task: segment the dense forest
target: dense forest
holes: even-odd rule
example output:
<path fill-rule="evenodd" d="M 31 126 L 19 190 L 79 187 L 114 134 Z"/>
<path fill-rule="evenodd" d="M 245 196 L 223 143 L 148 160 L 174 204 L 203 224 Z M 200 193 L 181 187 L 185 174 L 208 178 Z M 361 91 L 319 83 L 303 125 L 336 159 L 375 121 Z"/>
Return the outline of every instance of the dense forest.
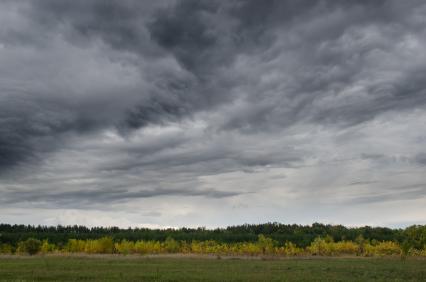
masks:
<path fill-rule="evenodd" d="M 15 246 L 20 242 L 32 238 L 39 240 L 45 240 L 58 246 L 65 246 L 70 239 L 87 240 L 99 239 L 103 237 L 109 237 L 115 242 L 125 241 L 135 242 L 140 240 L 164 242 L 168 237 L 178 241 L 186 242 L 199 241 L 214 241 L 220 243 L 229 243 L 256 242 L 259 235 L 263 235 L 274 240 L 278 246 L 282 246 L 289 242 L 299 247 L 304 248 L 310 245 L 317 238 L 331 238 L 334 242 L 347 241 L 356 241 L 358 237 L 368 241 L 390 241 L 401 244 L 405 242 L 418 249 L 424 249 L 426 245 L 426 225 L 415 225 L 402 229 L 394 229 L 383 227 L 347 227 L 340 225 L 332 225 L 316 223 L 309 225 L 304 225 L 272 223 L 264 224 L 247 224 L 214 229 L 199 228 L 161 229 L 135 228 L 122 229 L 117 227 L 96 227 L 90 228 L 82 226 L 40 226 L 0 224 L 0 243 Z"/>

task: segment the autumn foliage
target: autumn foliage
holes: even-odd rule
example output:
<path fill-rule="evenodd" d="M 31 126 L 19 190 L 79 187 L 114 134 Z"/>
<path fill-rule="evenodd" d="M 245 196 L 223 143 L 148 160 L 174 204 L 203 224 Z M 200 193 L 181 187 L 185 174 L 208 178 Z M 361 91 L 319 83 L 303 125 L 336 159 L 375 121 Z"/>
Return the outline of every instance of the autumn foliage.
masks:
<path fill-rule="evenodd" d="M 311 244 L 305 248 L 299 247 L 290 242 L 286 242 L 282 245 L 275 241 L 263 235 L 259 235 L 257 242 L 220 243 L 212 240 L 202 241 L 178 241 L 170 237 L 163 242 L 150 240 L 149 241 L 139 240 L 135 242 L 126 240 L 116 242 L 110 237 L 104 237 L 97 239 L 80 240 L 78 239 L 70 239 L 65 246 L 60 246 L 50 243 L 46 240 L 42 241 L 35 239 L 29 239 L 19 243 L 15 251 L 17 254 L 56 253 L 113 254 L 120 254 L 124 255 L 135 254 L 145 255 L 148 254 L 168 254 L 172 253 L 216 255 L 261 256 L 265 255 L 270 256 L 400 256 L 404 255 L 417 256 L 426 256 L 426 249 L 419 249 L 411 248 L 407 253 L 403 253 L 401 245 L 393 241 L 371 242 L 364 240 L 358 240 L 358 242 L 348 241 L 344 241 L 334 242 L 331 237 L 318 237 Z M 14 252 L 13 247 L 3 243 L 0 248 L 0 252 L 10 254 Z"/>
<path fill-rule="evenodd" d="M 211 230 L 201 229 L 134 230 L 108 229 L 102 228 L 89 230 L 83 227 L 68 227 L 64 229 L 54 229 L 48 228 L 46 232 L 33 232 L 41 228 L 1 225 L 0 232 L 0 254 L 47 254 L 56 253 L 69 254 L 73 253 L 96 254 L 119 254 L 126 255 L 137 254 L 141 255 L 152 254 L 170 254 L 174 253 L 249 256 L 400 256 L 404 259 L 408 256 L 426 256 L 426 226 L 413 226 L 398 230 L 366 227 L 351 229 L 340 226 L 336 226 L 316 224 L 309 226 L 270 224 Z M 258 233 L 259 229 L 267 232 L 266 234 Z M 312 234 L 322 234 L 311 238 Z M 48 235 L 43 239 L 43 233 Z M 107 235 L 97 236 L 104 233 Z"/>

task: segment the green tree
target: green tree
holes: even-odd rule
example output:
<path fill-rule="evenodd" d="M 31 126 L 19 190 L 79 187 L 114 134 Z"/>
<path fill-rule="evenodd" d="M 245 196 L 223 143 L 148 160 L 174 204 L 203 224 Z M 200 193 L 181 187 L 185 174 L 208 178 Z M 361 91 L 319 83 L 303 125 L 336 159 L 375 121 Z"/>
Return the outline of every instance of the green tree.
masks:
<path fill-rule="evenodd" d="M 400 248 L 401 246 L 401 260 L 405 260 L 408 255 L 409 254 L 411 249 L 412 249 L 412 243 L 408 240 L 406 240 L 401 244 Z"/>
<path fill-rule="evenodd" d="M 358 250 L 357 255 L 361 255 L 365 253 L 365 246 L 367 242 L 366 241 L 362 235 L 362 234 L 356 237 L 355 241 L 358 245 Z"/>
<path fill-rule="evenodd" d="M 42 243 L 40 240 L 32 238 L 30 238 L 25 241 L 19 243 L 18 248 L 19 251 L 22 252 L 30 254 L 28 255 L 33 255 L 38 253 L 41 249 Z"/>

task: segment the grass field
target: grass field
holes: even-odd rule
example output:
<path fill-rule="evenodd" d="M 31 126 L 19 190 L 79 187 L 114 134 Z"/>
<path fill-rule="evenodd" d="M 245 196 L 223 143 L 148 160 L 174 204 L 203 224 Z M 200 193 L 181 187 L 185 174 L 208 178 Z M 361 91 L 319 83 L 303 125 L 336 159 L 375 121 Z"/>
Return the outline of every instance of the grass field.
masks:
<path fill-rule="evenodd" d="M 275 260 L 249 259 L 218 259 L 178 257 L 141 257 L 85 256 L 79 257 L 49 256 L 37 256 L 33 257 L 0 257 L 0 281 L 426 281 L 426 259 L 411 259 L 404 261 L 388 258 L 337 258 L 307 259 L 299 258 Z"/>

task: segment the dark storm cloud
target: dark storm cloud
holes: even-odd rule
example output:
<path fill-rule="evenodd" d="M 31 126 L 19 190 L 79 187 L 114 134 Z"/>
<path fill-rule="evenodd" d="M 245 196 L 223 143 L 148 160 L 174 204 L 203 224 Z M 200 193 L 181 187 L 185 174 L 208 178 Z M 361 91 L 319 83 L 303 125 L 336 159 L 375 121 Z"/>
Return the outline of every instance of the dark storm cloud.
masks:
<path fill-rule="evenodd" d="M 120 178 L 133 188 L 143 175 L 148 183 L 166 179 L 171 183 L 174 178 L 188 179 L 238 171 L 251 171 L 257 168 L 304 168 L 304 162 L 316 162 L 322 152 L 321 145 L 331 143 L 309 140 L 317 133 L 311 128 L 317 126 L 335 137 L 338 146 L 343 147 L 355 139 L 362 139 L 366 136 L 347 133 L 336 137 L 333 130 L 340 131 L 370 122 L 388 113 L 402 114 L 426 108 L 426 58 L 423 51 L 426 41 L 425 3 L 421 1 L 272 1 L 239 0 L 223 1 L 138 1 L 134 0 L 116 1 L 73 1 L 37 0 L 33 1 L 4 1 L 0 13 L 0 155 L 0 172 L 9 172 L 37 161 L 49 160 L 49 153 L 65 154 L 65 160 L 77 150 L 93 157 L 93 167 L 86 169 L 91 177 Z M 114 190 L 96 198 L 101 189 L 92 192 L 64 191 L 51 196 L 28 194 L 30 198 L 57 202 L 61 198 L 102 202 L 168 195 L 187 196 L 202 195 L 213 198 L 233 196 L 234 192 L 188 189 L 121 190 L 110 183 L 102 183 Z M 405 165 L 400 155 L 395 162 L 390 161 L 395 152 L 375 152 L 364 144 L 356 153 L 365 163 L 382 160 L 384 164 Z M 423 153 L 414 148 L 405 157 L 416 164 L 425 165 Z M 354 187 L 374 185 L 380 181 L 361 180 L 344 182 Z M 141 131 L 159 127 L 173 132 L 165 135 L 148 131 L 138 138 Z M 5 198 L 19 203 L 20 193 L 2 193 Z M 68 165 L 62 172 L 77 171 L 79 165 Z M 400 195 L 409 198 L 420 190 Z M 101 140 L 95 144 L 85 144 L 97 137 Z M 104 137 L 105 132 L 118 135 Z M 29 186 L 29 180 L 20 180 Z"/>
<path fill-rule="evenodd" d="M 420 153 L 415 156 L 415 161 L 419 164 L 425 166 L 426 166 L 426 153 Z"/>
<path fill-rule="evenodd" d="M 422 199 L 426 197 L 426 184 L 416 184 L 418 185 L 401 186 L 397 187 L 393 187 L 386 192 L 380 194 L 374 195 L 356 197 L 348 202 L 360 204 L 376 203 L 388 201 L 398 201 L 409 200 Z"/>
<path fill-rule="evenodd" d="M 181 1 L 174 7 L 160 10 L 153 21 L 148 26 L 152 37 L 158 44 L 166 49 L 171 51 L 186 68 L 196 73 L 207 66 L 215 59 L 214 54 L 215 47 L 219 42 L 221 34 L 218 34 L 214 23 L 208 23 L 208 16 L 216 17 L 219 10 L 219 5 L 213 1 Z"/>
<path fill-rule="evenodd" d="M 72 115 L 68 115 L 66 110 L 57 107 L 47 102 L 32 101 L 32 97 L 25 97 L 27 100 L 17 100 L 11 95 L 4 99 L 1 104 L 0 121 L 0 170 L 5 169 L 9 166 L 18 164 L 22 161 L 37 159 L 37 153 L 47 152 L 53 149 L 60 138 L 61 134 L 71 131 L 80 133 L 93 130 L 96 126 L 92 124 L 92 120 Z M 4 89 L 3 93 L 7 92 Z"/>
<path fill-rule="evenodd" d="M 186 1 L 152 3 L 147 1 L 32 1 L 27 12 L 37 24 L 36 35 L 46 35 L 61 31 L 71 44 L 80 44 L 79 41 L 100 39 L 117 50 L 134 52 L 144 58 L 153 58 L 170 53 L 187 69 L 197 77 L 196 81 L 178 81 L 162 78 L 168 84 L 164 91 L 171 92 L 174 96 L 155 95 L 129 111 L 123 122 L 132 128 L 139 127 L 166 117 L 181 117 L 232 99 L 230 90 L 217 85 L 234 87 L 247 82 L 243 76 L 240 81 L 227 81 L 215 73 L 230 64 L 240 55 L 260 56 L 262 63 L 280 54 L 267 54 L 279 38 L 288 34 L 295 37 L 295 44 L 285 43 L 280 53 L 294 53 L 307 68 L 300 70 L 293 69 L 289 89 L 282 89 L 271 98 L 288 105 L 288 109 L 271 111 L 277 104 L 255 106 L 249 111 L 256 114 L 248 116 L 243 112 L 228 123 L 230 127 L 240 127 L 247 123 L 259 126 L 270 121 L 287 125 L 301 119 L 309 119 L 317 121 L 346 121 L 351 124 L 368 120 L 383 111 L 425 103 L 420 70 L 414 70 L 402 81 L 396 81 L 390 85 L 375 84 L 364 90 L 368 95 L 367 99 L 360 99 L 357 104 L 329 105 L 324 108 L 314 108 L 311 103 L 342 87 L 333 88 L 334 83 L 354 83 L 354 79 L 363 69 L 363 55 L 378 48 L 385 50 L 391 48 L 387 40 L 399 37 L 415 24 L 409 21 L 410 13 L 422 3 L 416 2 L 401 4 L 396 1 L 378 1 L 370 2 L 348 1 L 342 2 L 320 1 L 269 1 L 261 3 L 257 1 Z M 388 24 L 395 25 L 396 32 L 384 35 L 384 41 L 366 42 L 361 46 L 355 42 L 350 50 L 344 50 L 344 46 L 339 46 L 339 40 L 349 29 L 371 25 L 380 27 Z M 340 74 L 333 78 L 326 74 L 332 67 L 341 67 Z M 352 63 L 348 61 L 354 55 L 360 55 L 361 59 Z M 265 100 L 261 94 L 253 93 L 253 99 Z M 328 20 L 320 20 L 336 13 L 342 14 Z M 164 52 L 155 47 L 155 43 L 161 46 Z M 57 26 L 66 26 L 63 30 L 57 30 Z M 262 93 L 272 89 L 258 89 Z M 310 26 L 317 21 L 318 26 Z M 330 48 L 320 48 L 324 44 Z"/>
<path fill-rule="evenodd" d="M 65 192 L 45 191 L 41 190 L 35 191 L 16 191 L 12 188 L 2 192 L 4 196 L 0 202 L 5 205 L 15 205 L 33 203 L 35 206 L 47 203 L 55 203 L 54 208 L 62 207 L 81 208 L 88 208 L 99 205 L 124 202 L 130 199 L 139 199 L 163 196 L 188 196 L 197 197 L 195 196 L 217 199 L 241 195 L 241 192 L 227 191 L 221 191 L 213 189 L 209 189 L 201 191 L 185 189 L 168 189 L 156 188 L 158 189 L 147 190 L 131 191 L 120 189 L 109 190 L 105 189 L 87 190 L 81 190 Z"/>
<path fill-rule="evenodd" d="M 377 1 L 371 2 L 349 1 L 342 2 L 324 1 L 269 1 L 231 1 L 226 3 L 211 1 L 181 1 L 175 6 L 160 10 L 155 19 L 148 25 L 152 38 L 161 46 L 172 53 L 184 67 L 201 79 L 213 81 L 220 85 L 226 82 L 217 75 L 217 71 L 222 71 L 242 56 L 251 56 L 259 59 L 252 63 L 265 64 L 281 56 L 297 58 L 295 63 L 291 60 L 281 62 L 282 69 L 265 69 L 266 72 L 276 73 L 285 81 L 277 85 L 255 88 L 248 95 L 249 104 L 247 109 L 230 117 L 224 128 L 243 128 L 248 126 L 255 130 L 275 125 L 288 126 L 302 120 L 324 123 L 341 124 L 348 126 L 370 120 L 382 112 L 393 110 L 411 109 L 425 104 L 423 72 L 415 63 L 398 77 L 381 77 L 382 70 L 370 65 L 367 60 L 376 58 L 386 60 L 397 60 L 401 50 L 394 50 L 395 44 L 405 36 L 416 32 L 417 39 L 424 39 L 424 25 L 410 19 L 422 2 L 401 3 L 396 1 Z M 331 99 L 335 93 L 343 92 L 347 86 L 363 87 L 356 100 L 349 96 L 335 102 Z M 229 83 L 231 88 L 255 83 L 264 73 L 254 70 L 253 83 L 247 75 Z M 212 88 L 205 95 L 222 96 L 221 91 Z M 316 105 L 322 99 L 330 101 Z M 253 72 L 245 68 L 242 72 Z M 380 65 L 384 61 L 376 61 Z M 369 35 L 370 31 L 377 34 Z"/>
<path fill-rule="evenodd" d="M 88 44 L 92 41 L 99 38 L 113 47 L 124 51 L 129 50 L 143 54 L 147 53 L 151 55 L 158 53 L 155 49 L 150 48 L 148 37 L 145 26 L 145 22 L 156 7 L 160 6 L 166 1 L 136 1 L 132 0 L 116 1 L 104 1 L 100 0 L 84 1 L 42 1 L 31 1 L 31 7 L 27 10 L 27 14 L 38 24 L 40 29 L 50 30 L 59 26 L 69 28 L 66 34 L 64 34 L 71 44 Z"/>

